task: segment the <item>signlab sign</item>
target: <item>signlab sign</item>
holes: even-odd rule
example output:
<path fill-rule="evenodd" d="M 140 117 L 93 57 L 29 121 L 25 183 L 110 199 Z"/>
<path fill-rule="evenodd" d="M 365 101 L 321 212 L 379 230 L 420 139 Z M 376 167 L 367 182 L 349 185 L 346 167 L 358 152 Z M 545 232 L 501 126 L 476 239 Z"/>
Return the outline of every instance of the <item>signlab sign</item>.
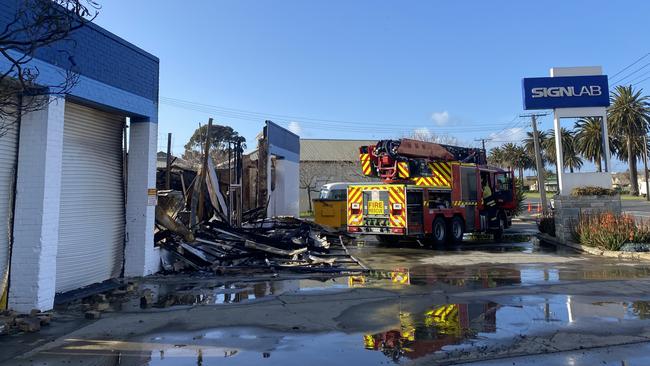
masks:
<path fill-rule="evenodd" d="M 609 93 L 608 80 L 606 75 L 590 75 L 586 76 L 549 77 L 529 78 L 523 78 L 523 91 L 524 109 L 528 110 L 535 109 L 547 109 L 581 107 L 605 107 L 609 106 Z"/>

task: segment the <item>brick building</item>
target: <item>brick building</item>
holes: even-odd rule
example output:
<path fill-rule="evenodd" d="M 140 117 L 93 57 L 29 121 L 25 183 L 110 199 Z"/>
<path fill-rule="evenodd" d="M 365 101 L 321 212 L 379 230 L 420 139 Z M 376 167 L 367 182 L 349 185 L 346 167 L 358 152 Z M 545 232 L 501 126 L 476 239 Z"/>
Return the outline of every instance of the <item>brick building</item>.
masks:
<path fill-rule="evenodd" d="M 80 82 L 64 97 L 53 97 L 44 109 L 26 114 L 16 121 L 2 121 L 10 124 L 7 133 L 0 138 L 0 289 L 0 308 L 7 306 L 19 311 L 28 311 L 35 308 L 45 310 L 52 308 L 55 295 L 122 276 L 140 276 L 157 272 L 160 258 L 153 244 L 158 101 L 158 58 L 93 24 L 89 24 L 70 35 L 75 42 L 55 43 L 36 52 L 33 62 L 40 72 L 39 80 L 50 85 L 60 82 L 62 72 L 73 59 Z M 0 27 L 4 27 L 12 18 L 21 2 L 17 0 L 0 0 Z M 0 58 L 0 67 L 8 69 L 5 59 Z M 128 134 L 128 147 L 123 146 L 124 134 Z"/>

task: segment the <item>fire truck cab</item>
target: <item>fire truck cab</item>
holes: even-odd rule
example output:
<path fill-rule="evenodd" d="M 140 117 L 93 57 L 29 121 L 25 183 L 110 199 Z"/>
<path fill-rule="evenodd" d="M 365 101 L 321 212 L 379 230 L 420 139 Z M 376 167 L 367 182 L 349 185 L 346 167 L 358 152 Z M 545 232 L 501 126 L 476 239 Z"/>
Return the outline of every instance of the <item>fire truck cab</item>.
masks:
<path fill-rule="evenodd" d="M 461 242 L 465 233 L 492 233 L 497 241 L 505 229 L 511 225 L 512 213 L 516 206 L 513 172 L 480 164 L 455 161 L 428 161 L 428 172 L 414 177 L 405 178 L 415 169 L 404 171 L 401 179 L 390 179 L 390 183 L 364 184 L 353 184 L 348 186 L 347 207 L 348 231 L 352 233 L 378 235 L 381 240 L 389 242 L 399 240 L 402 236 L 423 239 L 427 242 L 437 245 L 449 242 Z M 396 174 L 400 174 L 399 162 L 395 162 Z M 376 170 L 381 171 L 381 167 L 371 166 Z"/>

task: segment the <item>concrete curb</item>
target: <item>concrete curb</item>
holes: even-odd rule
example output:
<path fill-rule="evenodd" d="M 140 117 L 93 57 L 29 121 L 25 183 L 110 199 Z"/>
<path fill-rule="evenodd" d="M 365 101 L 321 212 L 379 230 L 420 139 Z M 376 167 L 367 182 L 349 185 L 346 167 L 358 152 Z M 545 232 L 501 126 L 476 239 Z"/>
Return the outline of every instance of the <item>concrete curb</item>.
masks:
<path fill-rule="evenodd" d="M 650 261 L 650 252 L 625 252 L 604 250 L 579 244 L 572 241 L 562 242 L 556 238 L 544 233 L 539 233 L 537 236 L 538 240 L 558 246 L 562 246 L 570 248 L 576 251 L 604 257 L 621 259 L 622 260 L 635 260 Z"/>

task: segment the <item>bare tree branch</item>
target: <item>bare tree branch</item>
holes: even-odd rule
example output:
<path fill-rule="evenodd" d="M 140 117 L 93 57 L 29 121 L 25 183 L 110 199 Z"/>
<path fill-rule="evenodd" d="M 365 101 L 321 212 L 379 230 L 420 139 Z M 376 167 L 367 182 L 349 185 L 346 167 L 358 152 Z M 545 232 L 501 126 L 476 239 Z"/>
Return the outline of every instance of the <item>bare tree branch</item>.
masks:
<path fill-rule="evenodd" d="M 100 6 L 95 0 L 22 0 L 13 19 L 6 24 L 0 33 L 0 59 L 4 58 L 6 66 L 0 73 L 0 137 L 6 134 L 21 114 L 43 109 L 53 99 L 48 96 L 67 95 L 79 80 L 74 59 L 67 49 L 72 49 L 76 45 L 69 35 L 97 17 Z M 56 47 L 55 51 L 67 58 L 68 65 L 57 65 L 62 69 L 59 82 L 48 82 L 40 78 L 41 72 L 33 62 L 37 51 L 47 47 Z M 18 101 L 22 99 L 22 105 L 18 107 Z"/>

